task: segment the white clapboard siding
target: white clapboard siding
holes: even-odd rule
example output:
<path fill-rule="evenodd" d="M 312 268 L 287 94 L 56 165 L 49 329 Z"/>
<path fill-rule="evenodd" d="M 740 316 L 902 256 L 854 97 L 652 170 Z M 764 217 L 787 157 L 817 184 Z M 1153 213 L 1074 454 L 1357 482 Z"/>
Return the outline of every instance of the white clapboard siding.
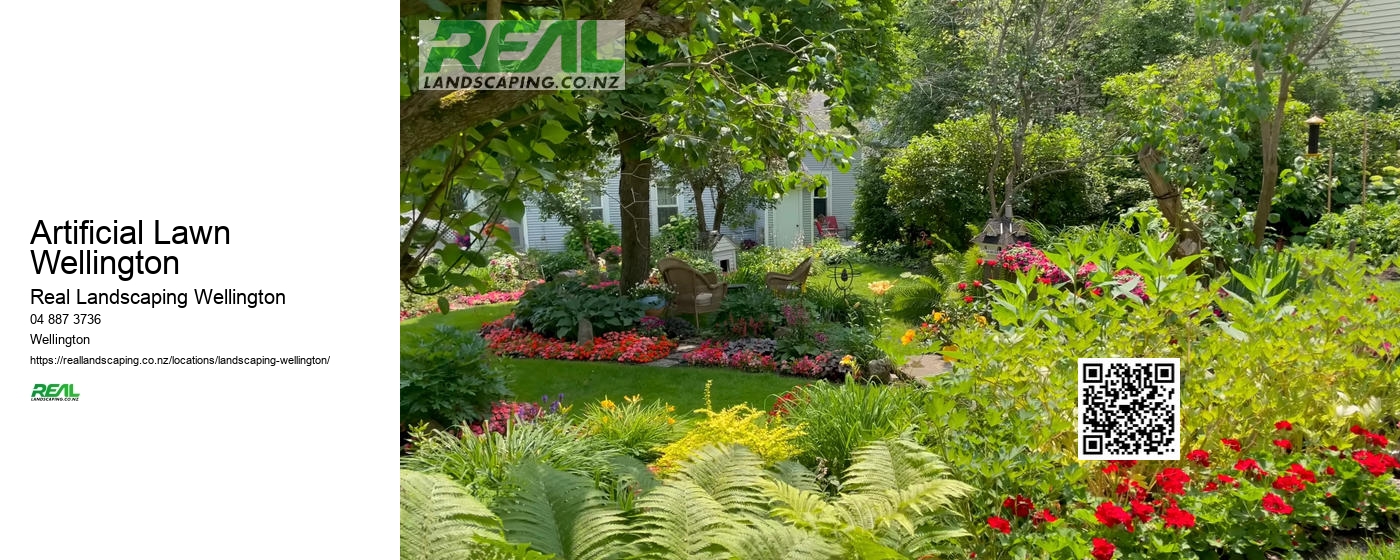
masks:
<path fill-rule="evenodd" d="M 1341 36 L 1364 51 L 1374 50 L 1371 57 L 1363 57 L 1357 60 L 1355 70 L 1368 77 L 1389 81 L 1400 79 L 1400 0 L 1358 0 L 1341 18 Z"/>

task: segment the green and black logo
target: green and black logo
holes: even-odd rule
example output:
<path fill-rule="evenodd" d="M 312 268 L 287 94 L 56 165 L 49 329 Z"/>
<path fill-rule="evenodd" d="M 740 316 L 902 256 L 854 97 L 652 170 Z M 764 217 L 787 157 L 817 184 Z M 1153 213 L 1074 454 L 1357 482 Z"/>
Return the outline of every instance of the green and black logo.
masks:
<path fill-rule="evenodd" d="M 80 396 L 72 384 L 34 384 L 31 396 L 31 401 L 78 401 Z"/>

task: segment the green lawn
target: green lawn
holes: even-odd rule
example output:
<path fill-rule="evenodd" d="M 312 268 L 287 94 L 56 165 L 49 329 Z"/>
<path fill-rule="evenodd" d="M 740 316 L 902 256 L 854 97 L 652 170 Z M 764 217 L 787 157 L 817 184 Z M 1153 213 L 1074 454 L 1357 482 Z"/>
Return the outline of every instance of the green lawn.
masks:
<path fill-rule="evenodd" d="M 485 323 L 499 319 L 510 313 L 515 303 L 504 303 L 481 305 L 453 311 L 447 314 L 434 313 L 401 322 L 401 336 L 412 333 L 419 334 L 429 332 L 439 324 L 446 324 L 454 326 L 465 331 L 476 331 Z"/>
<path fill-rule="evenodd" d="M 742 403 L 766 410 L 779 395 L 795 386 L 811 382 L 805 379 L 766 373 L 752 373 L 720 368 L 673 367 L 667 368 L 606 362 L 580 362 L 527 359 L 511 359 L 507 362 L 515 370 L 511 387 L 519 401 L 536 401 L 546 394 L 552 399 L 560 393 L 564 394 L 566 404 L 578 404 L 597 401 L 607 397 L 617 402 L 625 395 L 641 394 L 644 399 L 662 400 L 674 405 L 682 412 L 704 407 L 703 393 L 706 380 L 713 380 L 712 391 L 713 406 L 717 409 Z"/>

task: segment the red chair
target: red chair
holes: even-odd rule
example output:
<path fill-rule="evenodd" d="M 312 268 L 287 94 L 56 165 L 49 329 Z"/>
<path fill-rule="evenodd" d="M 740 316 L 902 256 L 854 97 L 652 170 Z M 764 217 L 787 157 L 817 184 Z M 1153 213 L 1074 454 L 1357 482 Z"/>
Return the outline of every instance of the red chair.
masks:
<path fill-rule="evenodd" d="M 835 216 L 826 216 L 816 220 L 816 230 L 818 237 L 840 237 L 841 231 Z"/>

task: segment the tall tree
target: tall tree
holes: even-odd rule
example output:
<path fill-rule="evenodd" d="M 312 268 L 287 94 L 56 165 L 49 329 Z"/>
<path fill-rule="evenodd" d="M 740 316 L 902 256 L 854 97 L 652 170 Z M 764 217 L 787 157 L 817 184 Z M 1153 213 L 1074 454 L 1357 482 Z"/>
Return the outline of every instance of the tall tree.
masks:
<path fill-rule="evenodd" d="M 752 187 L 754 183 L 772 179 L 767 174 L 786 162 L 770 162 L 759 166 L 757 162 L 748 162 L 749 168 L 740 163 L 731 146 L 720 144 L 710 146 L 707 155 L 708 164 L 702 166 L 662 167 L 656 178 L 659 186 L 679 192 L 683 187 L 691 192 L 701 243 L 708 243 L 710 232 L 718 231 L 724 226 L 738 228 L 752 225 L 752 212 L 773 206 L 773 199 L 760 193 Z M 707 216 L 707 199 L 712 199 L 714 203 Z"/>
<path fill-rule="evenodd" d="M 1293 84 L 1307 69 L 1312 60 L 1334 40 L 1339 19 L 1355 0 L 1202 0 L 1198 9 L 1198 25 L 1204 32 L 1242 50 L 1240 66 L 1227 77 L 1238 85 L 1226 89 L 1235 94 L 1233 101 L 1253 114 L 1262 140 L 1261 155 L 1262 178 L 1253 220 L 1253 241 L 1256 248 L 1262 246 L 1271 214 L 1273 200 L 1280 176 L 1279 147 L 1286 109 Z"/>

